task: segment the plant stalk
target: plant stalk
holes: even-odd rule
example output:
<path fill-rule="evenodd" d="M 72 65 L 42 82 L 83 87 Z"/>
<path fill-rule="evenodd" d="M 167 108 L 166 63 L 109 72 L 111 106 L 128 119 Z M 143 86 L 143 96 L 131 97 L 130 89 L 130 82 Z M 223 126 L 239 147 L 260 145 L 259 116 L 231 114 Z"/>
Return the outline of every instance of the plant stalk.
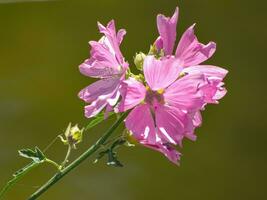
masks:
<path fill-rule="evenodd" d="M 128 113 L 129 112 L 126 112 L 122 114 L 117 120 L 108 130 L 98 141 L 87 150 L 79 157 L 70 164 L 65 168 L 62 170 L 58 172 L 49 180 L 35 192 L 27 199 L 30 200 L 34 200 L 38 198 L 52 186 L 59 181 L 66 175 L 71 171 L 77 167 L 85 160 L 91 155 L 99 149 L 106 141 L 112 134 L 115 130 L 126 117 Z"/>

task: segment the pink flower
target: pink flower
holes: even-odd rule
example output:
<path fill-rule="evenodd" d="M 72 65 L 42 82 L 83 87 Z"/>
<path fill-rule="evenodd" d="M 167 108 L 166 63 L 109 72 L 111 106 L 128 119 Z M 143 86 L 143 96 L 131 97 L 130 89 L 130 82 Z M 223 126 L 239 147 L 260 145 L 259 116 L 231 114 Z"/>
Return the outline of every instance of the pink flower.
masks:
<path fill-rule="evenodd" d="M 82 99 L 87 103 L 91 103 L 85 107 L 85 116 L 89 118 L 97 115 L 100 111 L 106 107 L 106 111 L 110 111 L 114 105 L 116 105 L 120 95 L 119 90 L 121 82 L 125 79 L 125 74 L 128 67 L 128 63 L 124 61 L 124 57 L 123 57 L 119 47 L 123 39 L 123 37 L 127 32 L 123 29 L 119 30 L 116 34 L 115 24 L 113 20 L 108 23 L 107 27 L 104 27 L 102 24 L 98 23 L 99 31 L 105 35 L 97 42 L 93 41 L 88 42 L 91 46 L 91 57 L 79 66 L 80 72 L 86 76 L 95 78 L 99 78 L 102 80 L 97 81 L 80 91 L 79 96 Z"/>
<path fill-rule="evenodd" d="M 135 138 L 142 144 L 148 147 L 156 150 L 162 153 L 169 158 L 172 162 L 177 163 L 181 154 L 175 150 L 173 145 L 181 144 L 184 137 L 195 140 L 194 129 L 200 121 L 199 111 L 205 104 L 205 96 L 203 88 L 207 85 L 207 81 L 205 77 L 202 73 L 191 73 L 178 78 L 183 72 L 179 59 L 172 57 L 160 60 L 158 60 L 152 56 L 147 56 L 144 61 L 144 74 L 147 87 L 133 78 L 124 81 L 121 88 L 122 100 L 118 107 L 119 111 L 123 112 L 129 109 L 133 109 L 127 117 L 125 122 L 126 126 L 132 133 Z"/>

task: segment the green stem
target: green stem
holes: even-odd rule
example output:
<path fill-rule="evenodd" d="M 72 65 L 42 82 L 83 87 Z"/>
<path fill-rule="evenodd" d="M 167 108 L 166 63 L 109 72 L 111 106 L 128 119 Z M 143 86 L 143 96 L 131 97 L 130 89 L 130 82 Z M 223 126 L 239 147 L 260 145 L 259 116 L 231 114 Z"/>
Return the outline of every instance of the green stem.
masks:
<path fill-rule="evenodd" d="M 19 174 L 15 175 L 16 174 L 12 175 L 15 177 L 13 178 L 9 181 L 8 182 L 0 192 L 0 199 L 2 199 L 2 198 L 7 191 L 8 191 L 21 179 L 30 171 L 34 168 L 38 166 L 41 163 L 32 162 L 31 163 L 24 167 Z"/>
<path fill-rule="evenodd" d="M 51 160 L 47 158 L 46 157 L 45 162 L 49 163 L 53 165 L 59 170 L 61 169 L 61 166 L 52 160 Z"/>
<path fill-rule="evenodd" d="M 87 150 L 79 157 L 65 168 L 61 171 L 57 173 L 49 180 L 34 193 L 27 199 L 30 200 L 34 200 L 36 199 L 45 192 L 52 186 L 60 180 L 71 171 L 77 167 L 85 160 L 91 155 L 99 149 L 106 141 L 112 134 L 115 130 L 125 118 L 127 116 L 128 112 L 124 113 L 120 116 L 120 117 L 109 129 L 98 141 Z"/>
<path fill-rule="evenodd" d="M 67 163 L 70 155 L 71 153 L 72 148 L 71 145 L 68 145 L 68 148 L 67 153 L 64 160 L 61 165 L 60 168 L 61 169 L 63 169 Z"/>

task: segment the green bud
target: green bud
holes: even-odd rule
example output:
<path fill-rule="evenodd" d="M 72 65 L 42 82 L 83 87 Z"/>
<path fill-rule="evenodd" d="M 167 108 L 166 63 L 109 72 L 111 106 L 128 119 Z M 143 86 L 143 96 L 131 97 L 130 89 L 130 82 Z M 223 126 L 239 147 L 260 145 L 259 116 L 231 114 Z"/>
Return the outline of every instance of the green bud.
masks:
<path fill-rule="evenodd" d="M 66 139 L 65 139 L 61 136 L 59 136 L 62 141 L 65 145 L 69 145 L 73 148 L 75 149 L 76 148 L 76 144 L 80 143 L 82 140 L 84 128 L 83 129 L 79 129 L 78 125 L 72 126 L 70 122 L 69 124 L 64 134 L 64 135 Z"/>
<path fill-rule="evenodd" d="M 136 55 L 134 59 L 134 62 L 137 68 L 137 69 L 142 71 L 143 70 L 143 66 L 144 60 L 146 56 L 144 53 L 141 52 L 137 54 Z"/>
<path fill-rule="evenodd" d="M 150 46 L 150 49 L 148 55 L 157 55 L 158 53 L 158 51 L 155 45 L 154 44 Z"/>
<path fill-rule="evenodd" d="M 154 57 L 158 59 L 164 56 L 164 50 L 162 49 L 158 50 L 155 45 L 156 44 L 154 44 L 150 46 L 150 49 L 148 55 L 153 55 L 156 56 Z"/>

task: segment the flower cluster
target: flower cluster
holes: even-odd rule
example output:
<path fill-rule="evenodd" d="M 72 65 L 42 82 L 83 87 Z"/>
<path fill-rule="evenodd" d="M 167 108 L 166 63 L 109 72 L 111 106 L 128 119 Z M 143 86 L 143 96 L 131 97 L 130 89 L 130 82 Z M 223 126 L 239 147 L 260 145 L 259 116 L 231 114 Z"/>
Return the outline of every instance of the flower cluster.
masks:
<path fill-rule="evenodd" d="M 91 45 L 91 57 L 81 64 L 79 68 L 81 73 L 87 76 L 101 79 L 82 90 L 79 94 L 80 98 L 90 105 L 85 106 L 85 116 L 89 118 L 97 115 L 104 109 L 106 114 L 111 111 L 120 112 L 131 110 L 125 121 L 126 128 L 138 143 L 162 153 L 171 161 L 177 164 L 180 159 L 180 154 L 175 148 L 176 144 L 181 146 L 184 138 L 192 140 L 196 140 L 196 136 L 194 133 L 195 128 L 200 126 L 202 122 L 201 112 L 208 103 L 216 104 L 226 93 L 224 86 L 223 80 L 227 73 L 227 70 L 216 66 L 200 64 L 210 58 L 214 53 L 216 49 L 216 45 L 213 41 L 206 44 L 200 43 L 194 33 L 194 25 L 190 26 L 183 34 L 174 52 L 176 36 L 176 29 L 179 11 L 177 7 L 172 17 L 166 17 L 160 14 L 157 17 L 157 25 L 159 36 L 151 47 L 147 54 L 141 52 L 136 55 L 134 63 L 141 73 L 136 76 L 132 73 L 120 50 L 120 45 L 126 32 L 122 29 L 116 32 L 114 20 L 110 21 L 106 27 L 98 22 L 99 32 L 105 35 L 98 41 L 92 41 L 88 43 Z"/>

